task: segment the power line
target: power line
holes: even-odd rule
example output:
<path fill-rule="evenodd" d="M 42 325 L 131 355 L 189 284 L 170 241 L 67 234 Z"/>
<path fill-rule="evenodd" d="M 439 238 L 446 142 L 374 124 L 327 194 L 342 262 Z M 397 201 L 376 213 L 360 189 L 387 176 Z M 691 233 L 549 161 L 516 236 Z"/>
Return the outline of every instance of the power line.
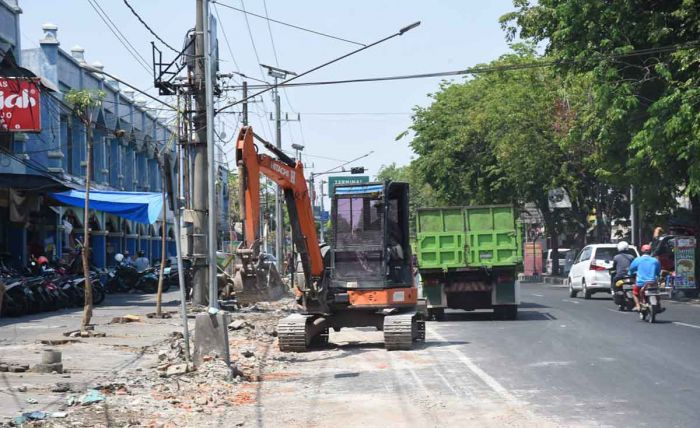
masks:
<path fill-rule="evenodd" d="M 259 15 L 251 12 L 246 11 L 245 8 L 241 9 L 213 0 L 212 3 L 218 4 L 224 7 L 249 15 L 285 26 L 289 27 L 321 36 L 356 45 L 361 46 L 366 46 L 366 44 L 361 43 L 357 42 L 347 39 L 321 32 L 277 20 L 264 16 Z"/>
<path fill-rule="evenodd" d="M 225 30 L 225 26 L 221 25 L 220 26 L 226 45 L 235 67 L 238 72 L 240 73 L 240 69 L 233 53 L 227 34 Z M 220 23 L 222 22 L 218 12 L 218 7 L 217 9 L 216 4 L 214 4 L 214 8 L 213 8 L 217 18 L 218 22 Z"/>
<path fill-rule="evenodd" d="M 507 65 L 489 66 L 480 66 L 459 70 L 440 72 L 416 74 L 363 78 L 295 83 L 281 83 L 276 86 L 285 87 L 322 86 L 340 84 L 376 82 L 441 77 L 450 77 L 473 74 L 471 75 L 481 74 L 529 69 L 566 65 L 573 65 L 587 60 L 550 60 L 530 63 L 524 63 Z M 643 49 L 623 54 L 602 55 L 599 59 L 615 60 L 630 57 L 659 53 L 672 52 L 684 48 L 691 48 L 700 44 L 698 43 L 688 43 L 690 44 L 675 45 L 656 48 Z M 249 89 L 256 89 L 271 88 L 275 85 L 249 85 Z"/>
<path fill-rule="evenodd" d="M 127 50 L 140 66 L 146 70 L 150 75 L 152 71 L 149 64 L 114 23 L 109 16 L 102 8 L 96 0 L 88 0 L 88 2 L 108 28 L 118 40 Z"/>
<path fill-rule="evenodd" d="M 154 32 L 151 28 L 134 9 L 129 3 L 128 0 L 123 0 L 124 4 L 128 7 L 131 12 L 152 35 L 165 46 L 174 52 L 179 55 L 181 52 L 173 47 L 162 39 L 159 35 Z"/>

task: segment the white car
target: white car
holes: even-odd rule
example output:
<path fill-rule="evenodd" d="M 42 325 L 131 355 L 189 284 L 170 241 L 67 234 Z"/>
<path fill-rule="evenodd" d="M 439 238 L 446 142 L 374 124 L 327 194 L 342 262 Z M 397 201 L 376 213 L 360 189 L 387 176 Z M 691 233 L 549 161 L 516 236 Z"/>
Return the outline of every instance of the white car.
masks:
<path fill-rule="evenodd" d="M 600 292 L 610 292 L 611 280 L 609 270 L 612 266 L 614 257 L 617 253 L 617 244 L 593 244 L 587 246 L 581 250 L 574 261 L 568 276 L 569 296 L 575 298 L 580 291 L 583 295 L 584 299 L 589 299 L 593 293 Z M 635 257 L 640 256 L 635 246 L 630 246 L 627 251 Z"/>

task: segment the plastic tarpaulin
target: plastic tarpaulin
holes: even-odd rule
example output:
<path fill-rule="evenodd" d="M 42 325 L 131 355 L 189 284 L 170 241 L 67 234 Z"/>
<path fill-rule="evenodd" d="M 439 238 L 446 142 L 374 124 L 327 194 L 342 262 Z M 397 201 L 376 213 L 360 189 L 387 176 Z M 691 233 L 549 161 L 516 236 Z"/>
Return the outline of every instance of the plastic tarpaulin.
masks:
<path fill-rule="evenodd" d="M 119 192 L 91 190 L 89 206 L 92 209 L 109 213 L 131 220 L 142 223 L 153 224 L 160 219 L 163 206 L 161 193 L 143 192 Z M 85 191 L 71 190 L 58 193 L 52 193 L 51 197 L 64 204 L 79 207 L 84 207 Z"/>

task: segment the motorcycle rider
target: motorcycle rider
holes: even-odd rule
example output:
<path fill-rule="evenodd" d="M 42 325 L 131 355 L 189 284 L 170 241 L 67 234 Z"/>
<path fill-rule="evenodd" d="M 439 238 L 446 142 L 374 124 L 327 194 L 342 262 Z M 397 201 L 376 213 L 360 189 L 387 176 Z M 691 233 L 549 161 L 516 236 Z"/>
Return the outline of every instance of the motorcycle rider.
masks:
<path fill-rule="evenodd" d="M 625 241 L 620 241 L 617 245 L 617 249 L 618 253 L 614 256 L 612 268 L 615 272 L 615 276 L 612 278 L 611 285 L 611 292 L 614 296 L 615 283 L 620 279 L 627 276 L 629 268 L 635 257 L 628 252 L 629 244 Z"/>
<path fill-rule="evenodd" d="M 631 264 L 629 270 L 630 275 L 636 274 L 636 283 L 633 289 L 633 296 L 635 303 L 635 311 L 641 311 L 640 300 L 640 294 L 645 284 L 651 282 L 656 282 L 660 274 L 661 268 L 659 261 L 650 255 L 651 251 L 651 245 L 645 244 L 641 246 L 642 256 L 635 258 Z"/>
<path fill-rule="evenodd" d="M 150 263 L 149 259 L 145 257 L 145 254 L 143 250 L 139 250 L 137 254 L 138 256 L 134 263 L 134 264 L 136 268 L 139 273 L 144 271 L 150 267 Z"/>

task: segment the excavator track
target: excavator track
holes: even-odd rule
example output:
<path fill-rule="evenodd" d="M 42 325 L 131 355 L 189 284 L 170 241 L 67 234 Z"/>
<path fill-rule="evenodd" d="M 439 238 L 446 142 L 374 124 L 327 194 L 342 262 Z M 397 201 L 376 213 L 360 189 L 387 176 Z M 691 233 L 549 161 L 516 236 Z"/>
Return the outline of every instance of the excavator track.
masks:
<path fill-rule="evenodd" d="M 310 317 L 309 315 L 293 314 L 278 321 L 277 331 L 280 351 L 285 352 L 303 352 L 308 349 L 307 322 Z"/>
<path fill-rule="evenodd" d="M 415 312 L 408 312 L 410 313 L 390 314 L 385 316 L 383 324 L 385 347 L 388 350 L 411 350 L 413 347 L 413 342 L 417 340 L 425 340 L 425 323 L 421 316 Z"/>

